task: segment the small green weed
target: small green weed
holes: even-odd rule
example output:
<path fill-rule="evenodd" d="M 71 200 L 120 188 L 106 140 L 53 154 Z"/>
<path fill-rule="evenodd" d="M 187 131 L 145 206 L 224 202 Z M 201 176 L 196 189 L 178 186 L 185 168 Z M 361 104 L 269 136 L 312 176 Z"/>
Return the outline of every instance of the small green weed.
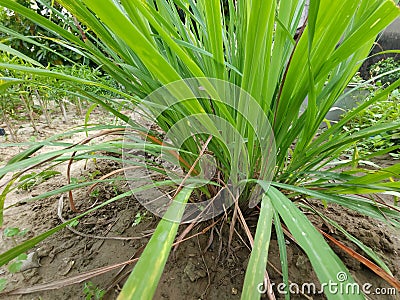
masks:
<path fill-rule="evenodd" d="M 90 193 L 91 198 L 92 197 L 93 198 L 97 198 L 100 194 L 100 193 L 98 189 L 96 189 L 94 190 Z"/>
<path fill-rule="evenodd" d="M 4 229 L 3 235 L 7 238 L 11 238 L 15 246 L 16 245 L 17 245 L 15 238 L 24 236 L 29 230 L 27 229 L 22 229 L 15 227 L 9 227 Z M 9 272 L 14 273 L 15 273 L 19 272 L 23 264 L 23 263 L 27 258 L 28 257 L 26 253 L 23 253 L 16 257 L 15 261 L 11 263 L 8 267 Z M 1 290 L 2 284 L 0 281 L 0 292 Z"/>
<path fill-rule="evenodd" d="M 352 134 L 368 128 L 374 125 L 383 124 L 386 122 L 392 122 L 400 119 L 400 93 L 398 89 L 395 89 L 386 100 L 377 102 L 361 112 L 343 126 L 344 131 Z M 400 129 L 383 132 L 380 134 L 369 137 L 357 143 L 357 150 L 361 156 L 372 154 L 372 153 L 387 149 L 392 146 L 399 145 L 400 137 Z M 393 158 L 398 159 L 400 158 L 400 154 L 392 151 L 390 154 Z M 373 96 L 373 91 L 370 95 Z"/>
<path fill-rule="evenodd" d="M 85 295 L 85 299 L 88 300 L 93 300 L 91 299 L 99 300 L 103 298 L 105 293 L 105 290 L 101 289 L 95 285 L 95 284 L 90 281 L 84 284 L 83 292 Z"/>
<path fill-rule="evenodd" d="M 12 273 L 16 273 L 20 271 L 24 261 L 28 258 L 27 254 L 25 253 L 21 253 L 15 260 L 15 261 L 11 263 L 8 267 L 9 272 Z"/>
<path fill-rule="evenodd" d="M 132 224 L 132 227 L 139 225 L 142 221 L 146 215 L 146 212 L 142 214 L 143 213 L 138 212 L 135 216 L 135 218 Z"/>
<path fill-rule="evenodd" d="M 88 175 L 91 180 L 93 180 L 99 175 L 101 175 L 101 172 L 99 170 L 95 170 L 95 171 L 89 173 Z"/>
<path fill-rule="evenodd" d="M 14 239 L 14 238 L 19 236 L 20 237 L 26 235 L 26 233 L 30 230 L 26 229 L 22 229 L 15 227 L 9 227 L 5 228 L 3 233 L 5 237 Z"/>
<path fill-rule="evenodd" d="M 20 190 L 30 191 L 33 187 L 37 186 L 47 180 L 60 174 L 62 174 L 60 172 L 51 170 L 46 170 L 39 173 L 34 172 L 27 174 L 23 176 L 19 179 L 20 184 L 16 187 Z"/>

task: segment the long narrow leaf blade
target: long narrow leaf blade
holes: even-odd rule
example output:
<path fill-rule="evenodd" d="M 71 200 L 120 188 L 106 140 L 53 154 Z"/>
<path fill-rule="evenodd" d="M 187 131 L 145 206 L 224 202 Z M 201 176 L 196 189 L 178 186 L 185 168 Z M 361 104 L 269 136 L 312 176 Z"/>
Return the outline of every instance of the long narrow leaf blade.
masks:
<path fill-rule="evenodd" d="M 272 220 L 274 214 L 274 210 L 271 202 L 269 198 L 263 196 L 259 218 L 253 247 L 246 272 L 241 299 L 246 300 L 259 299 L 261 295 L 256 287 L 260 284 L 264 282 L 264 275 L 267 262 L 269 245 L 271 236 Z"/>
<path fill-rule="evenodd" d="M 192 191 L 190 188 L 184 188 L 177 196 L 165 214 L 165 218 L 161 220 L 148 244 L 142 254 L 140 259 L 124 286 L 118 298 L 119 299 L 144 299 L 142 300 L 152 299 L 171 249 L 171 246 L 175 238 L 180 223 L 169 221 L 168 219 L 178 220 L 182 217 L 186 203 Z"/>
<path fill-rule="evenodd" d="M 305 252 L 309 258 L 315 272 L 321 283 L 326 285 L 332 283 L 338 286 L 354 285 L 355 283 L 346 267 L 329 246 L 321 235 L 306 217 L 287 197 L 274 187 L 270 187 L 265 194 L 270 198 L 274 208 L 276 209 L 300 246 Z M 328 299 L 348 299 L 350 295 L 335 293 L 329 288 L 325 288 L 324 291 Z M 353 292 L 350 299 L 365 299 L 362 295 Z M 338 280 L 342 278 L 346 280 Z"/>

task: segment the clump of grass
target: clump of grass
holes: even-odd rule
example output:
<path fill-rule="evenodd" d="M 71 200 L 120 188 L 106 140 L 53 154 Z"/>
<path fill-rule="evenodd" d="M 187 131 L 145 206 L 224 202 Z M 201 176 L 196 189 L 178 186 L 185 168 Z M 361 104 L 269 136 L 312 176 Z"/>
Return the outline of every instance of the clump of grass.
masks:
<path fill-rule="evenodd" d="M 83 34 L 75 24 L 49 4 L 48 8 L 71 26 L 67 29 L 56 26 L 48 20 L 11 0 L 1 0 L 2 4 L 56 33 L 64 44 L 91 59 L 124 88 L 119 89 L 105 83 L 45 70 L 39 66 L 22 68 L 11 64 L 0 64 L 0 68 L 18 69 L 26 73 L 47 75 L 73 84 L 81 97 L 102 107 L 127 124 L 125 143 L 117 140 L 87 146 L 87 140 L 63 150 L 73 152 L 76 160 L 95 156 L 102 151 L 125 152 L 121 161 L 131 167 L 144 168 L 162 176 L 171 175 L 169 180 L 143 182 L 141 178 L 126 178 L 132 182 L 131 191 L 117 196 L 99 205 L 95 209 L 133 193 L 143 193 L 155 185 L 167 186 L 173 190 L 158 211 L 163 217 L 120 294 L 121 299 L 152 299 L 180 223 L 187 220 L 188 207 L 195 208 L 199 216 L 210 207 L 202 202 L 187 203 L 193 193 L 210 198 L 219 194 L 233 206 L 233 225 L 239 216 L 252 248 L 242 293 L 242 299 L 256 299 L 261 296 L 254 287 L 268 278 L 265 272 L 272 229 L 276 231 L 282 258 L 283 281 L 289 286 L 283 224 L 306 253 L 320 281 L 341 284 L 354 282 L 348 270 L 304 214 L 304 209 L 313 210 L 308 204 L 300 204 L 297 199 L 318 198 L 326 204 L 335 203 L 400 228 L 400 214 L 393 207 L 352 196 L 359 193 L 368 195 L 383 191 L 396 192 L 400 187 L 396 182 L 390 185 L 384 182 L 399 172 L 399 166 L 390 167 L 375 173 L 367 171 L 347 176 L 337 175 L 335 163 L 342 154 L 360 140 L 397 129 L 400 121 L 390 121 L 370 126 L 350 135 L 342 131 L 343 126 L 367 107 L 383 99 L 399 85 L 398 80 L 376 94 L 320 135 L 318 130 L 327 113 L 338 99 L 368 53 L 378 33 L 399 15 L 399 9 L 393 1 L 310 1 L 307 24 L 301 24 L 305 1 L 256 1 L 155 1 L 123 0 L 117 3 L 111 0 L 57 1 L 96 34 Z M 149 129 L 122 111 L 120 101 L 85 91 L 83 86 L 98 87 L 119 95 L 140 115 L 152 116 L 155 123 Z M 346 235 L 376 263 L 372 268 L 394 286 L 400 286 L 383 261 L 355 238 Z M 1 255 L 0 266 L 22 252 L 70 223 L 67 222 Z M 67 159 L 57 152 L 14 162 L 0 170 L 0 176 L 33 164 L 45 162 L 48 158 Z M 246 226 L 244 210 L 251 211 L 257 203 L 261 210 L 254 238 Z M 122 128 L 108 126 L 109 134 L 120 134 Z M 329 300 L 339 297 L 334 292 L 324 290 Z M 307 95 L 309 100 L 306 109 L 300 113 L 300 108 Z M 363 298 L 358 293 L 341 297 L 352 299 Z M 213 176 L 205 176 L 210 165 L 214 167 Z M 346 275 L 346 282 L 339 282 L 338 273 Z M 131 129 L 137 134 L 127 136 Z M 163 163 L 168 163 L 170 168 L 163 168 Z M 69 221 L 75 221 L 87 212 Z M 343 161 L 341 166 L 352 163 Z"/>

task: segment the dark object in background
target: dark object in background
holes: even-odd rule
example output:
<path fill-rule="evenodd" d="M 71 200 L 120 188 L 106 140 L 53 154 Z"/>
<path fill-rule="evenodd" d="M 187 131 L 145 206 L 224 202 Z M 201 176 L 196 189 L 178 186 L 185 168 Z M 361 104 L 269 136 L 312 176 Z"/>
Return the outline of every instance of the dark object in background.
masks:
<path fill-rule="evenodd" d="M 6 135 L 6 133 L 4 129 L 2 128 L 0 128 L 0 136 L 2 136 Z"/>
<path fill-rule="evenodd" d="M 374 56 L 372 55 L 386 50 L 400 50 L 400 18 L 398 18 L 383 31 L 376 41 L 375 45 L 369 54 L 369 58 L 365 60 L 360 69 L 360 74 L 362 78 L 366 80 L 370 79 L 369 67 L 375 64 L 381 60 L 393 57 L 395 61 L 400 60 L 400 55 L 397 53 L 388 53 Z"/>

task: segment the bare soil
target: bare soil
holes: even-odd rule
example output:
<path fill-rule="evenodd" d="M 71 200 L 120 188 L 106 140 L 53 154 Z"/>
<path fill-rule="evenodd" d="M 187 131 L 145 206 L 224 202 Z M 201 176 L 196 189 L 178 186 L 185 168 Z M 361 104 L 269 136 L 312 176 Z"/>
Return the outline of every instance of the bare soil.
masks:
<path fill-rule="evenodd" d="M 29 251 L 35 255 L 25 271 L 11 274 L 5 265 L 0 270 L 0 277 L 8 280 L 6 292 L 20 288 L 18 295 L 0 294 L 0 299 L 85 299 L 84 282 L 91 282 L 100 289 L 107 290 L 104 299 L 116 299 L 122 285 L 133 265 L 126 266 L 123 270 L 119 268 L 77 283 L 69 285 L 78 276 L 98 268 L 109 266 L 129 260 L 137 256 L 146 244 L 159 219 L 149 213 L 132 197 L 126 197 L 108 205 L 82 218 L 73 232 L 66 228 L 48 238 Z M 181 244 L 171 253 L 156 293 L 154 299 L 240 299 L 245 272 L 250 253 L 245 233 L 238 225 L 232 243 L 228 249 L 229 221 L 223 220 L 219 222 L 211 229 L 203 232 L 214 220 L 210 220 L 195 227 L 190 234 L 196 236 Z M 28 200 L 33 196 L 58 188 L 67 183 L 64 166 L 60 166 L 61 175 L 52 178 L 28 191 L 13 192 L 7 200 L 6 205 L 20 203 L 4 212 L 5 221 L 1 231 L 8 227 L 25 228 L 29 230 L 26 235 L 17 239 L 18 243 L 44 232 L 63 222 L 57 214 L 60 204 L 60 195 L 32 202 Z M 326 210 L 320 202 L 312 201 L 315 207 L 337 222 L 368 246 L 381 255 L 395 276 L 400 279 L 400 237 L 399 232 L 367 217 L 359 215 L 332 204 Z M 318 281 L 304 252 L 293 241 L 287 240 L 290 281 L 299 285 L 306 283 L 315 283 L 318 287 Z M 125 183 L 99 184 L 97 194 L 88 195 L 86 189 L 74 192 L 74 198 L 78 208 L 83 212 L 95 203 L 99 204 L 129 189 Z M 359 284 L 370 283 L 374 292 L 376 288 L 389 288 L 388 284 L 368 269 L 333 245 L 333 248 L 343 260 Z M 73 176 L 77 178 L 97 178 L 121 167 L 113 161 L 100 160 L 96 162 L 78 163 L 73 165 Z M 275 287 L 282 281 L 280 273 L 280 260 L 277 242 L 273 232 L 269 253 L 268 273 Z M 43 137 L 62 131 L 74 124 L 63 124 L 60 118 L 57 130 L 48 128 L 42 123 Z M 14 246 L 13 240 L 0 234 L 0 254 Z M 6 149 L 0 148 L 2 161 L 5 161 L 20 150 L 11 147 Z M 64 195 L 62 217 L 68 219 L 75 216 L 68 206 L 67 195 Z M 46 290 L 42 285 L 38 292 L 24 294 L 29 288 L 46 283 L 54 284 L 57 288 Z M 335 231 L 331 234 L 359 253 L 364 253 L 346 240 L 341 233 Z M 322 294 L 292 295 L 293 299 L 325 299 Z M 397 295 L 368 295 L 368 299 L 400 299 L 398 290 Z M 319 228 L 326 231 L 326 225 L 317 217 L 309 215 L 310 220 Z M 257 213 L 248 216 L 248 223 L 253 233 L 257 222 Z M 276 299 L 284 299 L 284 295 L 280 294 L 275 290 Z M 186 228 L 183 224 L 179 230 L 180 234 Z M 70 122 L 78 122 L 75 118 Z M 133 239 L 120 240 L 129 237 Z"/>

